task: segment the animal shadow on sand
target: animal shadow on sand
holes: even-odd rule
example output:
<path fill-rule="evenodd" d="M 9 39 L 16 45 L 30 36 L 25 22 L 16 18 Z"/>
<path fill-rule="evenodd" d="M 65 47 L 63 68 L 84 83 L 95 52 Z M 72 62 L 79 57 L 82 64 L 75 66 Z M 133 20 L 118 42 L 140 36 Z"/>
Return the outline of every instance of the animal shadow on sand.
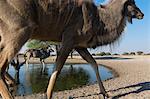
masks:
<path fill-rule="evenodd" d="M 134 59 L 132 58 L 128 58 L 116 57 L 107 56 L 104 56 L 100 57 L 94 57 L 94 59 L 107 60 L 123 60 Z"/>
<path fill-rule="evenodd" d="M 140 83 L 128 86 L 119 88 L 114 90 L 110 90 L 107 92 L 114 92 L 124 89 L 132 88 L 141 87 L 136 90 L 121 94 L 111 97 L 111 99 L 117 99 L 130 94 L 135 93 L 135 94 L 148 90 L 150 90 L 150 82 L 144 82 Z M 89 94 L 85 96 L 83 95 L 84 96 L 73 97 L 68 99 L 71 99 L 81 98 L 85 97 L 83 98 L 87 97 L 99 95 L 101 95 L 101 93 L 95 93 L 93 94 Z"/>
<path fill-rule="evenodd" d="M 112 97 L 112 99 L 117 99 L 124 96 L 131 94 L 137 94 L 144 91 L 149 90 L 150 90 L 150 82 L 144 82 L 140 83 L 128 86 L 120 88 L 114 90 L 110 90 L 109 92 L 113 92 L 118 91 L 122 89 L 132 88 L 139 87 L 137 90 L 132 91 L 125 93 L 117 95 Z"/>

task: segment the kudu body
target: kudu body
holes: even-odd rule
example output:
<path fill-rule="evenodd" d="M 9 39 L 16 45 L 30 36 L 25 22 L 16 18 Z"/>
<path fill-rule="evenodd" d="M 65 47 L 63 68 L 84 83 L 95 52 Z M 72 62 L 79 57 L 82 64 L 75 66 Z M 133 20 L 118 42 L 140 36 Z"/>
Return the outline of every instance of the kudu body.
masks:
<path fill-rule="evenodd" d="M 108 96 L 105 90 L 99 75 L 97 63 L 88 51 L 87 48 L 96 48 L 94 47 L 110 44 L 117 40 L 120 36 L 124 29 L 126 25 L 126 21 L 132 22 L 132 18 L 142 19 L 143 15 L 139 8 L 136 7 L 134 0 L 112 0 L 108 5 L 104 6 L 95 6 L 93 2 L 85 3 L 85 6 L 80 5 L 79 1 L 85 1 L 83 0 L 25 0 L 0 0 L 0 73 L 0 92 L 3 98 L 9 99 L 13 98 L 10 93 L 5 82 L 5 70 L 8 64 L 15 55 L 21 48 L 29 39 L 50 40 L 55 41 L 62 42 L 62 46 L 56 60 L 56 68 L 51 76 L 47 90 L 47 97 L 51 99 L 53 89 L 56 79 L 62 68 L 70 52 L 74 49 L 89 63 L 92 65 L 96 73 L 97 78 L 100 89 L 104 97 Z M 84 25 L 86 22 L 88 25 Z"/>

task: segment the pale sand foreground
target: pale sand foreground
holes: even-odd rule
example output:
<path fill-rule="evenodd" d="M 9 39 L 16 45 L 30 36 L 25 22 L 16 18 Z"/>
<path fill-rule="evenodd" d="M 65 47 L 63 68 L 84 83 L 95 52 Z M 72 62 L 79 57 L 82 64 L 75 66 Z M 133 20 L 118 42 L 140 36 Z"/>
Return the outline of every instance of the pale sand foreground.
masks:
<path fill-rule="evenodd" d="M 119 60 L 109 59 L 97 59 L 98 64 L 102 64 L 113 69 L 114 70 L 119 74 L 119 76 L 113 79 L 108 80 L 103 82 L 106 89 L 110 97 L 109 99 L 150 99 L 150 56 L 120 56 L 123 58 L 132 58 L 130 59 Z M 68 99 L 70 95 L 74 99 L 100 99 L 98 98 L 99 92 L 99 88 L 97 84 L 95 84 L 93 85 L 87 86 L 77 89 L 59 92 L 53 94 L 53 98 L 56 99 Z M 45 95 L 43 94 L 35 94 L 37 95 L 33 95 L 22 97 L 16 97 L 16 99 L 45 99 Z M 66 62 L 77 63 L 86 63 L 85 61 L 80 59 L 79 57 L 75 57 L 74 59 L 70 59 Z M 48 58 L 47 62 L 52 62 L 54 61 L 53 57 L 49 59 Z M 35 62 L 36 62 L 36 60 L 32 60 Z"/>

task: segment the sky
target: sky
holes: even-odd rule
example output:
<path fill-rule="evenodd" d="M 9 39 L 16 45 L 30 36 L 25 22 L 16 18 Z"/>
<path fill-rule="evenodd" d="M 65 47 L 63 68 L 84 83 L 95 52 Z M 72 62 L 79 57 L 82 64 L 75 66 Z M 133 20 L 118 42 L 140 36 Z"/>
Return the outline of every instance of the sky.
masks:
<path fill-rule="evenodd" d="M 124 32 L 123 35 L 120 40 L 118 44 L 110 48 L 109 46 L 99 47 L 94 50 L 90 50 L 92 54 L 93 53 L 97 53 L 102 51 L 114 53 L 133 52 L 132 51 L 136 52 L 137 51 L 142 51 L 146 53 L 150 53 L 150 0 L 135 0 L 136 4 L 141 10 L 144 14 L 144 19 L 142 20 L 133 20 L 133 24 L 127 24 L 127 26 L 125 30 L 125 34 Z M 95 0 L 95 2 L 97 5 L 101 4 L 105 4 L 105 3 L 110 0 Z M 23 50 L 26 49 L 24 46 Z"/>
<path fill-rule="evenodd" d="M 130 24 L 128 23 L 124 33 L 123 32 L 123 37 L 122 35 L 120 42 L 119 40 L 119 44 L 118 44 L 112 48 L 108 47 L 110 46 L 104 47 L 100 47 L 95 50 L 96 51 L 92 50 L 92 52 L 106 51 L 114 53 L 119 53 L 137 51 L 142 51 L 146 53 L 150 53 L 150 0 L 135 0 L 136 4 L 141 10 L 144 14 L 144 19 L 142 20 L 133 20 L 133 24 Z M 95 3 L 98 4 L 109 1 L 110 0 L 95 0 Z"/>

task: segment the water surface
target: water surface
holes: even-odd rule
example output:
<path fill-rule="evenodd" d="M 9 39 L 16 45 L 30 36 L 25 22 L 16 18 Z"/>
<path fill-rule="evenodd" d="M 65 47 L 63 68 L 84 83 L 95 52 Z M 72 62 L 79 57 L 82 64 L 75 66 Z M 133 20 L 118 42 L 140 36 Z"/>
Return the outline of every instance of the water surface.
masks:
<path fill-rule="evenodd" d="M 17 79 L 17 75 L 16 77 L 15 71 L 11 65 L 9 71 L 9 72 L 12 76 L 18 80 L 19 84 L 15 87 L 15 90 L 13 94 L 18 95 L 27 95 L 35 93 L 45 92 L 46 90 L 49 79 L 54 69 L 54 64 L 46 64 L 45 72 L 43 73 L 41 73 L 42 68 L 41 64 L 30 64 L 29 67 L 29 69 L 27 70 L 25 65 L 21 67 L 19 74 L 19 79 Z M 64 65 L 64 66 L 56 82 L 55 89 L 54 91 L 68 90 L 80 87 L 88 84 L 92 84 L 96 82 L 96 78 L 95 73 L 91 65 L 87 64 L 70 64 L 68 65 Z M 106 80 L 111 78 L 114 77 L 111 71 L 107 68 L 103 66 L 99 66 L 99 70 L 101 77 L 102 80 Z"/>

